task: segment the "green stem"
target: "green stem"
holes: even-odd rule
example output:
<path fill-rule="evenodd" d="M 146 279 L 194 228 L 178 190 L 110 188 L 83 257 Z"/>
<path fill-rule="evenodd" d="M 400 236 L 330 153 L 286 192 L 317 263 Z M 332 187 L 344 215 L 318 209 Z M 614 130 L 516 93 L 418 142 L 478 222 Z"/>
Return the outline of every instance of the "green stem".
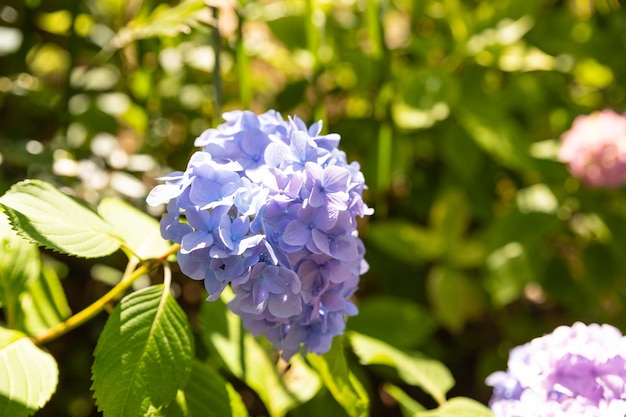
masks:
<path fill-rule="evenodd" d="M 33 338 L 34 343 L 40 345 L 53 340 L 63 335 L 77 327 L 85 323 L 100 313 L 110 303 L 117 300 L 123 296 L 126 291 L 137 279 L 164 262 L 167 258 L 178 250 L 180 246 L 179 244 L 174 244 L 162 255 L 143 264 L 138 268 L 125 274 L 121 281 L 108 292 L 89 306 L 64 321 Z"/>

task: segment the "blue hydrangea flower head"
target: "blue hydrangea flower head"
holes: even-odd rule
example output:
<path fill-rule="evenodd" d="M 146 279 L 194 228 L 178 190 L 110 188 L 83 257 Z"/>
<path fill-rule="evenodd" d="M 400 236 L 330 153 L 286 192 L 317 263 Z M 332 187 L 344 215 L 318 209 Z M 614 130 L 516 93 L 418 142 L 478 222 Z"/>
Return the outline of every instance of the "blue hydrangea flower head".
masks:
<path fill-rule="evenodd" d="M 626 339 L 618 329 L 610 325 L 586 324 L 577 321 L 570 327 L 561 325 L 550 334 L 537 338 L 526 344 L 516 347 L 510 352 L 507 372 L 499 371 L 487 377 L 486 383 L 494 388 L 490 406 L 496 417 L 601 417 L 623 417 L 626 413 Z"/>
<path fill-rule="evenodd" d="M 345 317 L 357 314 L 356 306 L 349 300 L 358 287 L 359 277 L 369 269 L 364 259 L 365 249 L 356 229 L 356 218 L 374 213 L 364 202 L 362 194 L 366 187 L 358 162 L 348 163 L 345 153 L 337 149 L 341 138 L 336 134 L 321 135 L 322 121 L 308 127 L 297 117 L 285 119 L 275 110 L 258 115 L 246 110 L 224 113 L 225 123 L 201 133 L 194 144 L 202 149 L 192 155 L 185 171 L 168 174 L 149 194 L 147 202 L 154 206 L 167 203 L 167 211 L 160 221 L 163 238 L 179 243 L 178 261 L 182 272 L 193 279 L 203 281 L 210 301 L 216 300 L 228 285 L 235 295 L 228 307 L 241 318 L 253 335 L 264 334 L 288 358 L 300 351 L 322 353 L 329 350 L 334 336 L 342 334 L 345 328 Z"/>

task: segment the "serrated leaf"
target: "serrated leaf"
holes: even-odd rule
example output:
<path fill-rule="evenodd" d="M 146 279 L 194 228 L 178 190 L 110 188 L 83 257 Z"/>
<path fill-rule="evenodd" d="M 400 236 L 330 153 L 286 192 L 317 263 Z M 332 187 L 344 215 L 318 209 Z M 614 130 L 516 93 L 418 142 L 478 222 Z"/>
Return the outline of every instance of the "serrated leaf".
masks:
<path fill-rule="evenodd" d="M 415 417 L 493 417 L 493 414 L 488 407 L 472 399 L 464 397 L 454 397 L 449 400 L 435 409 L 426 411 L 420 411 L 415 414 Z"/>
<path fill-rule="evenodd" d="M 247 417 L 248 413 L 239 393 L 221 375 L 208 365 L 197 360 L 193 360 L 190 377 L 185 387 L 179 390 L 175 401 L 168 406 L 163 413 L 164 417 Z"/>
<path fill-rule="evenodd" d="M 29 416 L 45 405 L 55 391 L 58 381 L 58 369 L 55 359 L 49 354 L 40 349 L 21 333 L 0 327 L 0 416 L 7 417 L 24 417 Z"/>
<path fill-rule="evenodd" d="M 40 268 L 39 253 L 37 247 L 19 236 L 10 227 L 7 217 L 0 211 L 0 305 L 4 310 L 5 319 L 9 328 L 15 328 L 20 312 L 20 296 L 29 284 L 37 280 L 40 274 Z"/>
<path fill-rule="evenodd" d="M 167 251 L 170 244 L 161 237 L 158 221 L 133 207 L 119 198 L 104 198 L 98 206 L 98 213 L 110 224 L 111 224 L 117 235 L 123 238 L 126 246 L 132 250 L 140 259 L 145 259 L 157 257 Z"/>
<path fill-rule="evenodd" d="M 86 258 L 107 256 L 117 250 L 122 242 L 110 225 L 94 212 L 58 190 L 52 185 L 46 182 L 38 180 L 26 180 L 16 184 L 5 194 L 0 199 L 0 204 L 4 208 L 12 226 L 22 235 L 40 245 L 59 252 Z"/>
<path fill-rule="evenodd" d="M 185 314 L 165 285 L 155 285 L 130 294 L 122 299 L 107 321 L 94 352 L 95 359 L 92 368 L 93 390 L 98 408 L 103 411 L 106 417 L 119 417 L 144 415 L 151 408 L 157 409 L 173 401 L 178 390 L 185 386 L 189 377 L 193 355 L 192 334 Z"/>
<path fill-rule="evenodd" d="M 354 332 L 350 332 L 349 337 L 352 346 L 361 363 L 365 365 L 373 364 L 390 366 L 397 370 L 398 375 L 405 383 L 421 387 L 425 392 L 429 394 L 440 404 L 444 403 L 446 394 L 454 385 L 454 380 L 449 370 L 440 362 L 423 356 L 415 352 L 406 352 L 395 348 L 379 340 Z"/>
<path fill-rule="evenodd" d="M 318 376 L 304 362 L 301 358 L 292 358 L 289 369 L 279 371 L 279 366 L 285 367 L 285 363 L 281 361 L 277 362 L 275 351 L 268 351 L 253 337 L 247 332 L 243 332 L 240 318 L 229 311 L 222 299 L 202 304 L 200 319 L 201 334 L 206 345 L 211 350 L 222 360 L 227 370 L 250 386 L 260 397 L 272 417 L 282 417 L 290 410 L 310 400 L 319 390 L 321 386 Z M 223 295 L 227 298 L 228 290 Z"/>
<path fill-rule="evenodd" d="M 346 360 L 343 347 L 343 337 L 335 337 L 330 351 L 322 355 L 308 354 L 307 359 L 312 366 L 319 374 L 323 383 L 336 400 L 344 409 L 350 417 L 364 417 L 369 415 L 369 398 L 367 393 L 359 381 L 349 369 Z"/>

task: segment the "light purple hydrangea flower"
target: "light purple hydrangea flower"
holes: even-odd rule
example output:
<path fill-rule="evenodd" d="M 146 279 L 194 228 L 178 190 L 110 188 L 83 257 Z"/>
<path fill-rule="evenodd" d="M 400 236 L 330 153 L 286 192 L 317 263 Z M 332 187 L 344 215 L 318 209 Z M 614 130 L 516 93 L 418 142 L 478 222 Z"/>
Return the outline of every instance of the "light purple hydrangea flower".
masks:
<path fill-rule="evenodd" d="M 246 327 L 255 335 L 264 334 L 288 358 L 302 349 L 309 352 L 324 353 L 330 348 L 333 337 L 344 332 L 345 316 L 356 315 L 357 309 L 349 299 L 356 290 L 360 276 L 369 268 L 364 259 L 364 246 L 357 233 L 355 218 L 374 213 L 363 201 L 364 179 L 357 162 L 347 163 L 346 155 L 337 148 L 340 138 L 337 134 L 320 135 L 321 121 L 308 127 L 297 117 L 286 119 L 272 110 L 260 115 L 247 111 L 233 111 L 224 114 L 225 123 L 204 132 L 194 143 L 203 149 L 192 155 L 185 172 L 174 172 L 162 178 L 164 184 L 157 185 L 146 199 L 153 207 L 167 202 L 167 213 L 161 218 L 161 232 L 164 237 L 180 244 L 178 259 L 182 272 L 195 280 L 203 280 L 210 301 L 216 300 L 229 284 L 235 295 L 228 308 L 242 317 Z"/>
<path fill-rule="evenodd" d="M 626 413 L 626 339 L 618 329 L 606 324 L 601 325 L 595 324 L 586 325 L 577 321 L 570 327 L 561 325 L 550 334 L 537 338 L 526 344 L 514 348 L 510 353 L 507 372 L 498 371 L 492 374 L 486 379 L 486 383 L 494 388 L 490 406 L 496 417 L 624 417 Z"/>
<path fill-rule="evenodd" d="M 561 136 L 561 144 L 558 155 L 560 161 L 566 163 L 571 174 L 591 187 L 619 188 L 626 183 L 626 115 L 618 114 L 608 108 L 603 111 L 577 117 L 570 129 Z"/>

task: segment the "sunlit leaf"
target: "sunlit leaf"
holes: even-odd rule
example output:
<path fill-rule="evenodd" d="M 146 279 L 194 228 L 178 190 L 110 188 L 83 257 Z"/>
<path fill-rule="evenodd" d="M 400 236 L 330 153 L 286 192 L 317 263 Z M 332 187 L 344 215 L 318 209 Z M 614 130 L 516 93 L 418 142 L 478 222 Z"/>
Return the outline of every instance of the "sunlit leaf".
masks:
<path fill-rule="evenodd" d="M 443 404 L 447 393 L 454 384 L 454 380 L 449 370 L 441 363 L 435 360 L 427 358 L 415 352 L 405 352 L 395 348 L 382 341 L 354 332 L 349 332 L 349 338 L 352 346 L 361 363 L 365 365 L 373 364 L 390 366 L 396 370 L 401 380 L 408 384 L 418 386 L 433 397 L 438 403 Z"/>
<path fill-rule="evenodd" d="M 0 204 L 4 209 L 12 225 L 22 235 L 42 246 L 60 252 L 81 257 L 101 257 L 112 253 L 120 247 L 121 240 L 111 226 L 94 212 L 62 193 L 50 183 L 38 180 L 27 180 L 18 183 L 0 198 Z"/>
<path fill-rule="evenodd" d="M 20 297 L 30 283 L 36 281 L 40 274 L 39 252 L 36 246 L 19 236 L 11 229 L 6 216 L 0 211 L 0 305 L 4 310 L 6 323 L 10 327 L 15 327 L 20 311 Z"/>
<path fill-rule="evenodd" d="M 71 315 L 71 311 L 63 288 L 56 270 L 49 264 L 43 262 L 41 273 L 38 279 L 30 282 L 27 286 L 26 290 L 20 295 L 20 311 L 17 320 L 16 328 L 24 331 L 31 335 L 37 335 L 47 330 L 60 323 Z"/>
<path fill-rule="evenodd" d="M 136 255 L 143 259 L 156 257 L 166 252 L 170 244 L 161 237 L 158 221 L 146 214 L 133 207 L 129 204 L 118 198 L 104 198 L 98 207 L 98 211 L 101 216 L 111 224 L 117 234 L 123 238 L 126 246 L 130 248 Z"/>
<path fill-rule="evenodd" d="M 51 396 L 55 392 L 58 381 L 58 371 L 56 362 L 53 357 L 36 346 L 23 334 L 0 327 L 0 416 L 13 417 L 25 417 L 31 415 L 46 404 Z"/>
<path fill-rule="evenodd" d="M 344 409 L 350 417 L 363 417 L 369 415 L 369 396 L 361 384 L 348 367 L 345 356 L 342 337 L 335 337 L 330 351 L 322 355 L 312 354 L 307 354 L 307 360 L 320 375 L 323 384 L 331 393 L 335 399 Z"/>
<path fill-rule="evenodd" d="M 170 6 L 166 4 L 162 4 L 154 9 L 149 15 L 140 17 L 129 22 L 127 26 L 121 29 L 111 41 L 111 45 L 116 48 L 121 48 L 135 40 L 144 39 L 160 36 L 173 36 L 183 33 L 189 33 L 192 26 L 197 24 L 200 18 L 199 13 L 207 7 L 204 1 L 200 0 L 191 0 L 181 2 L 175 6 Z"/>
<path fill-rule="evenodd" d="M 164 285 L 155 285 L 133 293 L 122 299 L 109 318 L 102 332 L 94 353 L 95 359 L 92 367 L 93 389 L 98 408 L 108 417 L 142 415 L 151 407 L 157 409 L 173 401 L 179 389 L 183 388 L 188 381 L 193 355 L 193 344 L 191 331 L 184 312 Z"/>

